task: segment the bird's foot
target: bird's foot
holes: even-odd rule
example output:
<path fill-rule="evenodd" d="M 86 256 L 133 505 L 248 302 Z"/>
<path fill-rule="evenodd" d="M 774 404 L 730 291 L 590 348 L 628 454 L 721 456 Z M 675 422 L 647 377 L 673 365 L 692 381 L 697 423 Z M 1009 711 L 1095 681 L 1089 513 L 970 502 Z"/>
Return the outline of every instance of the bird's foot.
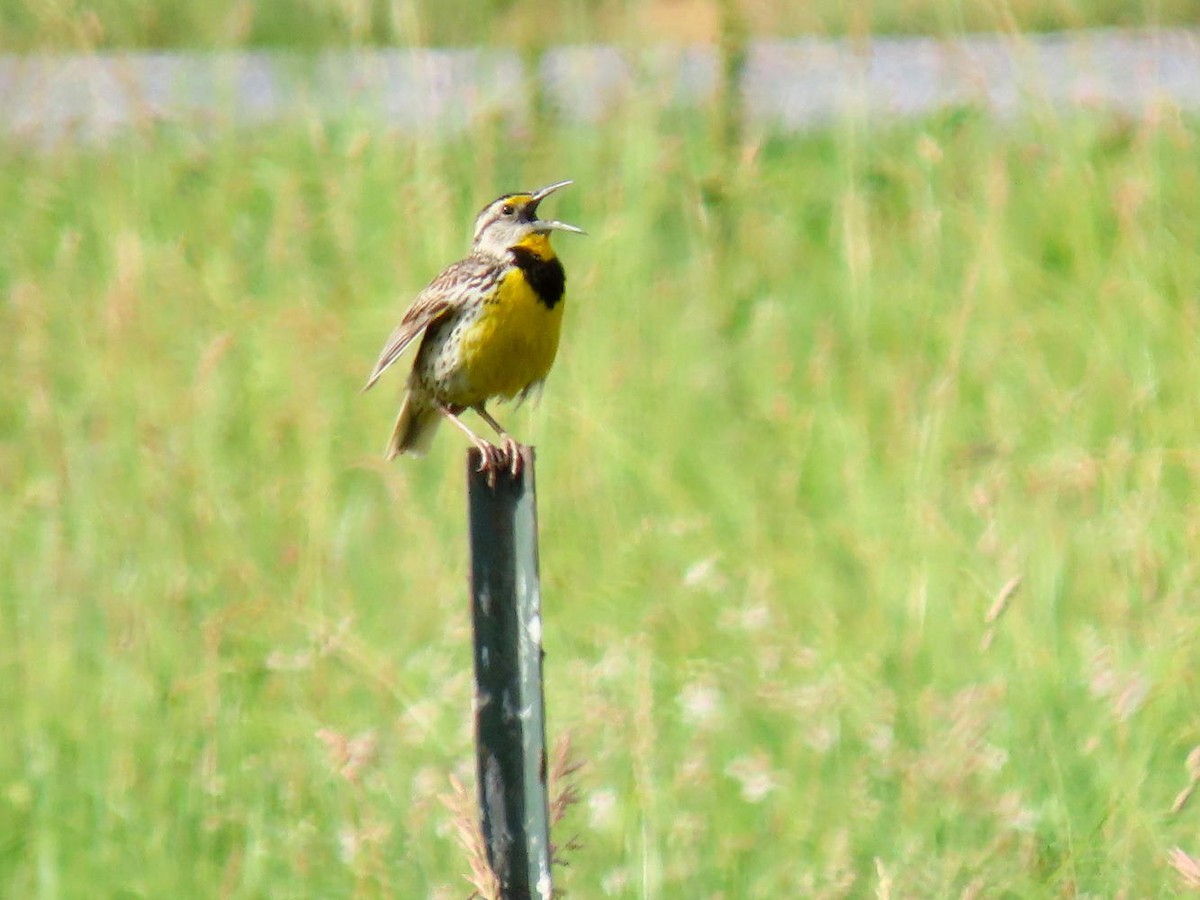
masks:
<path fill-rule="evenodd" d="M 507 451 L 480 439 L 475 445 L 480 452 L 480 462 L 476 472 L 485 473 L 489 489 L 494 489 L 498 472 L 503 470 L 508 466 Z"/>
<path fill-rule="evenodd" d="M 481 439 L 475 445 L 480 454 L 480 462 L 476 472 L 486 473 L 488 489 L 494 489 L 498 473 L 506 470 L 515 479 L 522 472 L 524 464 L 521 445 L 510 436 L 505 435 L 499 447 Z"/>
<path fill-rule="evenodd" d="M 503 453 L 508 457 L 508 465 L 511 475 L 515 478 L 520 474 L 523 468 L 522 446 L 507 434 L 503 436 Z"/>

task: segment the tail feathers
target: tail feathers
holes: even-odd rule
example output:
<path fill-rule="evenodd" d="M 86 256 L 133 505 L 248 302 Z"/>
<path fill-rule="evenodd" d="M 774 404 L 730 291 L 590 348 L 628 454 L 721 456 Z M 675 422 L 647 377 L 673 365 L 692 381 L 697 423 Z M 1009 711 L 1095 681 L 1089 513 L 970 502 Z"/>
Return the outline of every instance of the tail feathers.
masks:
<path fill-rule="evenodd" d="M 424 398 L 416 398 L 410 391 L 405 398 L 386 451 L 386 458 L 390 460 L 401 454 L 405 453 L 416 456 L 424 455 L 430 447 L 441 417 L 437 409 Z"/>

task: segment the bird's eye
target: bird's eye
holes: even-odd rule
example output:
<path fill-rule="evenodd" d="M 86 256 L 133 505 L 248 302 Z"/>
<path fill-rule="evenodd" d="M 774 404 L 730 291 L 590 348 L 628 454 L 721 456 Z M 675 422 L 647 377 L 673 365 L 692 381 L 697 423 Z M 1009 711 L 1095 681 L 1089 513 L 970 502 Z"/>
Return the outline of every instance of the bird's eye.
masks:
<path fill-rule="evenodd" d="M 504 204 L 501 209 L 502 214 L 506 216 L 511 216 L 515 211 L 513 204 Z"/>

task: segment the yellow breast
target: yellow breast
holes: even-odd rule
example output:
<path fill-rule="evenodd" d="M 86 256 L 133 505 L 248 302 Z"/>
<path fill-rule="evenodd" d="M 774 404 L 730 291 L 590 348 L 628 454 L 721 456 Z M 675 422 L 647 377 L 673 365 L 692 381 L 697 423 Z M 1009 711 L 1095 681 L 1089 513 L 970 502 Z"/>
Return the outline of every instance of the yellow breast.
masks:
<path fill-rule="evenodd" d="M 497 293 L 483 308 L 464 336 L 460 355 L 465 393 L 473 396 L 456 397 L 454 402 L 471 405 L 493 397 L 511 398 L 546 378 L 555 359 L 560 335 L 564 303 L 560 301 L 549 307 L 539 299 L 522 270 L 514 267 L 502 279 Z"/>

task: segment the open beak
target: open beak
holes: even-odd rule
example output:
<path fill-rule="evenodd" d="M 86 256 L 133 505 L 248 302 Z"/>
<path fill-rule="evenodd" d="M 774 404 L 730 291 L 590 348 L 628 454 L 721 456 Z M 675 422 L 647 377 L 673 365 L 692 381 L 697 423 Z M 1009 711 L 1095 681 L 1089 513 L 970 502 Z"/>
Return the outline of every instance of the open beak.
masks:
<path fill-rule="evenodd" d="M 584 230 L 576 226 L 556 220 L 550 220 L 534 219 L 534 224 L 537 230 L 547 232 L 557 230 L 580 234 L 587 234 Z M 532 201 L 532 212 L 536 213 L 537 207 L 543 199 L 559 189 L 572 184 L 570 179 L 543 187 L 531 193 Z"/>

